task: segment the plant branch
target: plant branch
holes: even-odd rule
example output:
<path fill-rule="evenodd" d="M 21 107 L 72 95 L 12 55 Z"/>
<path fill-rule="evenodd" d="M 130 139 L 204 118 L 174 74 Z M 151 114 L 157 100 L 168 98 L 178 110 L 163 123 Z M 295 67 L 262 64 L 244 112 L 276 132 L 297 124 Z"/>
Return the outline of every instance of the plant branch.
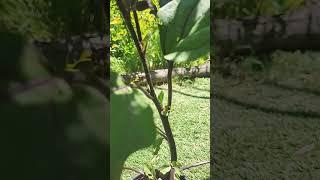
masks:
<path fill-rule="evenodd" d="M 209 162 L 211 161 L 205 161 L 197 163 L 187 166 L 181 168 L 182 171 L 187 170 L 200 166 L 207 164 L 211 163 Z"/>
<path fill-rule="evenodd" d="M 141 45 L 142 43 L 142 36 L 141 32 L 140 27 L 138 16 L 136 10 L 134 10 L 133 13 L 136 27 L 137 31 L 138 39 L 140 43 Z"/>
<path fill-rule="evenodd" d="M 168 141 L 171 157 L 171 162 L 175 161 L 176 163 L 177 159 L 177 154 L 176 147 L 172 132 L 169 121 L 168 120 L 168 116 L 162 114 L 160 115 L 165 132 L 168 139 Z"/>
<path fill-rule="evenodd" d="M 172 77 L 173 65 L 173 61 L 168 61 L 168 73 L 167 77 L 168 81 L 168 102 L 167 100 L 168 113 L 170 113 L 171 106 L 172 102 Z"/>
<path fill-rule="evenodd" d="M 176 147 L 174 139 L 170 125 L 168 120 L 168 116 L 164 115 L 163 114 L 163 108 L 156 95 L 149 70 L 147 64 L 145 55 L 143 52 L 141 44 L 139 40 L 132 24 L 131 21 L 130 13 L 126 10 L 124 5 L 122 1 L 121 0 L 117 0 L 117 4 L 124 18 L 127 27 L 129 31 L 131 36 L 133 39 L 138 52 L 140 58 L 142 62 L 143 67 L 148 85 L 149 85 L 150 95 L 152 96 L 152 100 L 155 105 L 160 116 L 165 133 L 167 137 L 170 150 L 171 158 L 171 162 L 176 161 L 177 161 L 177 156 Z"/>
<path fill-rule="evenodd" d="M 172 101 L 172 75 L 173 65 L 173 61 L 168 61 L 168 99 L 167 108 L 168 113 L 163 115 L 162 114 L 163 124 L 164 128 L 167 136 L 171 154 L 171 161 L 177 161 L 177 155 L 175 141 L 174 141 L 172 132 L 168 118 L 168 116 L 170 112 Z M 173 138 L 170 138 L 171 137 Z"/>
<path fill-rule="evenodd" d="M 140 58 L 142 62 L 143 67 L 146 77 L 147 82 L 149 86 L 150 91 L 150 95 L 153 97 L 152 101 L 153 101 L 159 113 L 163 112 L 162 111 L 162 107 L 160 103 L 157 98 L 153 85 L 151 80 L 151 76 L 149 70 L 147 66 L 146 59 L 136 33 L 131 22 L 130 15 L 127 10 L 126 10 L 124 5 L 121 0 L 117 0 L 117 3 L 120 10 L 123 16 L 127 27 L 129 31 L 131 36 L 133 39 L 138 52 Z"/>
<path fill-rule="evenodd" d="M 160 135 L 167 141 L 168 141 L 168 139 L 164 131 L 157 126 L 156 127 Z"/>
<path fill-rule="evenodd" d="M 171 168 L 170 173 L 170 178 L 168 179 L 173 180 L 174 180 L 175 174 L 175 169 L 173 168 Z"/>
<path fill-rule="evenodd" d="M 138 84 L 136 83 L 132 84 L 129 85 L 133 88 L 136 88 L 143 92 L 145 95 L 146 96 L 150 99 L 152 100 L 154 98 L 146 91 L 148 90 L 146 90 Z"/>

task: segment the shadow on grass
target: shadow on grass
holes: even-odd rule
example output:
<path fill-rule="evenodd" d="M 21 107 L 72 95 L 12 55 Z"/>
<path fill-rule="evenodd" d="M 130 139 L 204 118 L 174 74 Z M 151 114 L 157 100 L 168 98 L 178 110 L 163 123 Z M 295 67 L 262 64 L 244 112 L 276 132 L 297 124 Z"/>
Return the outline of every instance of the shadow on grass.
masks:
<path fill-rule="evenodd" d="M 195 98 L 204 99 L 210 99 L 210 97 L 204 96 L 199 96 L 187 93 L 181 92 L 183 91 L 174 90 L 172 91 L 186 96 Z M 167 90 L 167 88 L 157 87 L 156 88 L 156 89 Z M 207 91 L 206 89 L 205 91 Z"/>
<path fill-rule="evenodd" d="M 312 89 L 308 88 L 296 87 L 286 85 L 273 82 L 265 82 L 265 84 L 273 87 L 279 88 L 285 90 L 297 91 L 300 92 L 312 94 L 318 96 L 320 96 L 320 91 L 319 91 Z"/>
<path fill-rule="evenodd" d="M 230 103 L 247 108 L 248 109 L 252 109 L 264 112 L 265 113 L 277 114 L 291 116 L 297 117 L 312 118 L 320 118 L 320 113 L 312 111 L 296 111 L 282 110 L 274 108 L 261 106 L 257 104 L 253 104 L 240 101 L 236 99 L 229 97 L 220 94 L 214 93 L 213 98 L 220 99 L 218 100 L 223 100 Z"/>
<path fill-rule="evenodd" d="M 291 116 L 297 117 L 312 118 L 320 118 L 320 113 L 313 111 L 296 111 L 282 110 L 274 108 L 261 106 L 257 104 L 253 104 L 244 102 L 238 100 L 221 94 L 213 93 L 213 98 L 214 98 L 226 101 L 233 104 L 244 107 L 248 109 L 252 109 L 264 112 L 265 113 L 277 114 Z M 267 85 L 271 85 L 280 88 L 288 90 L 299 91 L 309 93 L 316 95 L 320 95 L 320 92 L 314 90 L 303 88 L 292 87 L 284 85 L 275 84 L 275 83 L 268 82 Z M 173 90 L 173 92 L 174 92 L 187 96 L 195 98 L 206 99 L 210 99 L 210 97 L 204 96 L 199 96 L 183 92 L 177 90 Z M 196 87 L 191 87 L 196 90 L 210 92 L 210 90 L 198 88 Z M 158 89 L 166 90 L 168 88 L 156 87 Z"/>

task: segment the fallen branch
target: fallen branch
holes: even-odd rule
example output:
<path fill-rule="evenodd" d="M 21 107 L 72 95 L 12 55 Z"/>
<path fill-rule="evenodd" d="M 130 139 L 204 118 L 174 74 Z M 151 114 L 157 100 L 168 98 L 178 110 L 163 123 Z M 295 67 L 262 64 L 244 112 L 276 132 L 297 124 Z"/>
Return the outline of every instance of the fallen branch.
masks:
<path fill-rule="evenodd" d="M 192 78 L 195 77 L 210 77 L 210 65 L 211 64 L 207 63 L 202 65 L 189 68 L 174 68 L 172 72 L 172 77 L 181 76 L 187 76 Z M 158 70 L 150 71 L 151 79 L 154 84 L 164 83 L 167 82 L 168 69 L 162 69 Z M 146 80 L 145 73 L 143 73 L 137 72 L 139 73 L 135 73 L 124 75 L 122 75 L 124 79 L 127 83 L 129 83 L 136 80 L 137 79 L 139 85 L 146 85 L 147 81 Z"/>
<path fill-rule="evenodd" d="M 270 17 L 247 17 L 239 19 L 212 19 L 211 26 L 212 24 L 212 36 L 214 39 L 215 49 L 215 54 L 222 58 L 234 55 L 249 55 L 253 52 L 260 54 L 268 53 L 277 49 L 288 50 L 288 51 L 300 49 L 301 50 L 320 50 L 320 10 L 319 12 L 320 3 L 310 6 L 306 6 L 287 14 L 281 15 L 277 15 Z"/>

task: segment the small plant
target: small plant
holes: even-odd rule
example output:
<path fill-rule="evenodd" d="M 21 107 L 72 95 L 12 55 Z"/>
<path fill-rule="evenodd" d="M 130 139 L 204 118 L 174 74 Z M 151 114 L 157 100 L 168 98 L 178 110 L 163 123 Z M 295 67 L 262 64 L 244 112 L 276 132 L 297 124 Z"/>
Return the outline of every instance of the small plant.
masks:
<path fill-rule="evenodd" d="M 160 0 L 160 9 L 149 1 L 123 0 L 117 0 L 116 3 L 121 13 L 129 33 L 132 38 L 145 74 L 148 86 L 143 88 L 134 82 L 128 83 L 131 87 L 139 89 L 145 96 L 151 99 L 156 108 L 161 120 L 162 124 L 164 130 L 157 129 L 162 136 L 168 143 L 171 157 L 170 162 L 165 166 L 159 169 L 155 168 L 152 163 L 146 165 L 143 172 L 134 170 L 140 174 L 132 179 L 136 180 L 141 179 L 161 179 L 165 180 L 168 179 L 172 180 L 176 178 L 185 179 L 179 170 L 184 169 L 178 162 L 178 156 L 175 141 L 170 125 L 169 120 L 172 102 L 172 71 L 175 64 L 191 61 L 208 54 L 210 46 L 209 44 L 210 36 L 210 0 L 190 0 L 186 1 L 174 0 Z M 134 151 L 132 147 L 145 147 L 150 144 L 150 140 L 155 139 L 154 132 L 155 128 L 152 117 L 148 114 L 141 115 L 136 113 L 143 105 L 132 107 L 136 110 L 129 109 L 130 115 L 124 115 L 124 113 L 117 114 L 113 109 L 118 107 L 123 109 L 133 104 L 134 98 L 129 98 L 138 94 L 137 90 L 131 90 L 129 94 L 125 95 L 121 98 L 118 93 L 113 93 L 111 99 L 112 104 L 111 113 L 111 163 L 118 164 L 121 162 L 119 168 L 123 163 L 125 159 L 132 151 L 122 152 L 117 152 L 119 144 L 123 144 L 123 148 L 131 145 L 130 149 Z M 159 21 L 159 29 L 161 50 L 168 68 L 168 88 L 166 105 L 164 102 L 164 92 L 156 93 L 151 78 L 148 57 L 146 53 L 148 50 L 148 34 L 142 34 L 140 26 L 141 22 L 137 11 L 144 11 L 149 9 L 150 13 L 156 14 Z M 141 123 L 140 126 L 134 125 L 142 132 L 149 133 L 147 138 L 141 139 L 139 143 L 131 137 L 127 137 L 132 141 L 130 142 L 124 138 L 118 138 L 122 133 L 127 134 L 122 131 L 119 133 L 117 128 L 124 128 L 120 126 L 113 126 L 113 124 L 118 125 L 119 120 L 116 118 L 121 118 L 124 122 L 126 118 L 140 118 L 137 122 Z M 114 92 L 121 90 L 121 82 L 113 84 L 117 87 Z M 119 169 L 111 169 L 111 173 L 117 173 Z M 116 101 L 123 99 L 122 106 Z M 116 179 L 120 176 L 115 175 L 111 177 Z M 119 106 L 114 106 L 114 103 L 119 104 Z M 142 117 L 146 121 L 140 121 Z M 158 149 L 161 144 L 159 140 Z M 144 123 L 148 124 L 148 126 L 142 124 Z M 142 4 L 146 5 L 142 8 Z M 142 109 L 150 109 L 146 107 Z M 206 163 L 200 163 L 201 165 Z"/>

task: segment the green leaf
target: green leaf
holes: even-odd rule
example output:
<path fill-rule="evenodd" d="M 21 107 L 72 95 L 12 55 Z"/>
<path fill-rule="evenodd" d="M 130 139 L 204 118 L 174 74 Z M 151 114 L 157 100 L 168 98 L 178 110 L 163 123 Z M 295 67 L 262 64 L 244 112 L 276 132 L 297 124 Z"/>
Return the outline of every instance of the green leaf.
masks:
<path fill-rule="evenodd" d="M 182 166 L 181 163 L 174 161 L 171 163 L 172 168 L 173 167 L 177 167 L 178 168 Z"/>
<path fill-rule="evenodd" d="M 153 171 L 149 166 L 145 165 L 144 167 L 144 171 L 145 175 L 149 178 L 148 179 L 152 180 L 153 178 L 154 180 L 153 175 L 152 171 Z"/>
<path fill-rule="evenodd" d="M 158 155 L 158 153 L 159 151 L 164 138 L 162 137 L 158 137 L 153 145 L 153 155 Z"/>
<path fill-rule="evenodd" d="M 124 86 L 120 79 L 116 74 L 112 73 L 111 76 L 112 80 L 111 81 L 114 86 L 114 91 L 111 95 L 111 113 L 110 132 L 111 159 L 111 171 L 112 179 L 120 179 L 119 175 L 122 167 L 127 157 L 134 152 L 140 149 L 150 146 L 154 142 L 156 135 L 156 130 L 153 119 L 153 111 L 146 101 L 146 97 L 138 91 Z"/>
<path fill-rule="evenodd" d="M 175 170 L 175 176 L 178 180 L 182 174 L 179 168 L 174 168 Z"/>
<path fill-rule="evenodd" d="M 161 105 L 163 104 L 164 95 L 164 91 L 161 91 L 158 96 L 159 97 L 157 97 Z"/>
<path fill-rule="evenodd" d="M 160 7 L 164 6 L 165 5 L 172 0 L 159 0 L 159 3 Z"/>
<path fill-rule="evenodd" d="M 143 48 L 144 50 L 147 46 L 150 39 L 152 35 L 152 32 L 148 32 L 143 39 Z"/>
<path fill-rule="evenodd" d="M 182 174 L 180 168 L 182 166 L 181 163 L 177 162 L 176 163 L 175 161 L 171 163 L 171 167 L 175 169 L 175 177 L 179 179 L 179 178 L 181 175 Z"/>
<path fill-rule="evenodd" d="M 194 60 L 199 57 L 206 54 L 208 51 L 209 46 L 207 47 L 202 46 L 207 43 L 208 40 L 206 36 L 210 33 L 210 28 L 208 27 L 202 29 L 191 36 L 189 36 L 182 40 L 177 44 L 175 48 L 175 52 L 171 53 L 168 54 L 163 57 L 168 60 L 173 60 L 178 63 L 181 62 L 188 60 Z"/>
<path fill-rule="evenodd" d="M 164 25 L 168 25 L 174 18 L 177 10 L 178 4 L 179 6 L 179 2 L 178 0 L 174 0 L 168 3 L 163 7 L 161 8 L 157 14 L 163 24 Z"/>
<path fill-rule="evenodd" d="M 159 9 L 158 16 L 160 19 L 162 24 L 160 26 L 160 38 L 162 51 L 166 60 L 171 60 L 176 62 L 180 62 L 194 60 L 209 53 L 210 47 L 210 2 L 209 0 L 187 0 L 189 1 L 172 0 Z"/>
<path fill-rule="evenodd" d="M 165 166 L 161 168 L 160 167 L 160 172 L 164 174 L 170 171 L 172 167 L 170 166 Z"/>

